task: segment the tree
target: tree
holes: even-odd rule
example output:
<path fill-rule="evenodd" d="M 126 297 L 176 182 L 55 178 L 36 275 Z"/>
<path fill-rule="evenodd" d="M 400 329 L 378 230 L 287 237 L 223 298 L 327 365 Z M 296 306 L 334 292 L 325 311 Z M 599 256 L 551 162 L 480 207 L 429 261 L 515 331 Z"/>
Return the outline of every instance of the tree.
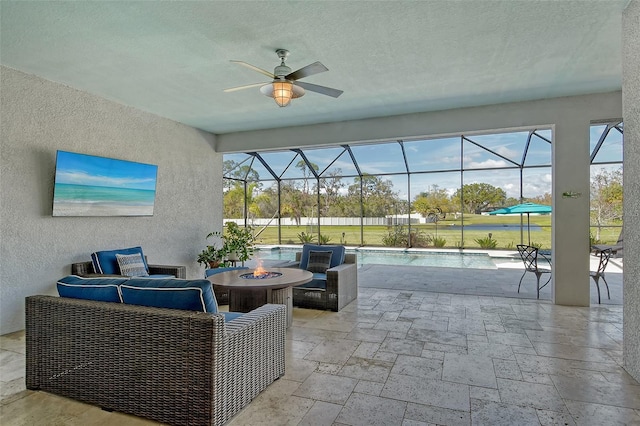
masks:
<path fill-rule="evenodd" d="M 377 176 L 365 174 L 361 177 L 354 178 L 354 183 L 348 187 L 347 196 L 353 205 L 357 202 L 357 206 L 350 206 L 349 210 L 354 213 L 353 216 L 360 216 L 360 182 L 362 182 L 362 201 L 364 209 L 364 217 L 379 217 L 387 214 L 390 207 L 399 202 L 397 194 L 393 192 L 393 183 L 389 180 L 384 180 Z"/>
<path fill-rule="evenodd" d="M 526 201 L 545 205 L 552 205 L 553 201 L 552 200 L 552 194 L 550 193 L 544 193 L 546 194 L 536 196 L 536 197 L 531 198 L 527 198 Z"/>
<path fill-rule="evenodd" d="M 309 168 L 304 160 L 301 160 L 296 163 L 296 168 L 300 169 L 303 174 L 303 183 L 302 192 L 305 194 L 310 194 L 311 188 L 308 181 L 312 178 L 315 180 L 315 176 Z M 310 164 L 317 174 L 319 168 L 317 164 L 311 163 Z"/>
<path fill-rule="evenodd" d="M 451 212 L 451 204 L 449 195 L 447 193 L 446 189 L 442 189 L 437 185 L 432 185 L 428 190 L 417 195 L 412 204 L 412 209 L 426 218 L 431 213 L 439 209 L 444 213 Z"/>
<path fill-rule="evenodd" d="M 230 181 L 232 184 L 231 188 L 225 191 L 223 197 L 223 209 L 225 218 L 243 218 L 244 214 L 244 186 L 242 182 L 234 181 Z"/>
<path fill-rule="evenodd" d="M 618 169 L 610 172 L 602 169 L 596 175 L 592 177 L 590 191 L 591 198 L 590 202 L 591 218 L 592 222 L 597 226 L 596 239 L 600 240 L 600 228 L 611 223 L 611 221 L 622 220 L 623 188 L 623 178 L 622 169 Z"/>
<path fill-rule="evenodd" d="M 506 207 L 516 205 L 521 203 L 521 202 L 519 198 L 509 197 L 505 200 L 504 205 L 504 206 L 501 207 Z M 541 204 L 545 204 L 547 203 L 539 203 Z M 547 204 L 549 205 L 551 205 L 551 203 Z M 497 206 L 495 207 L 499 207 L 501 206 Z"/>
<path fill-rule="evenodd" d="M 459 188 L 452 198 L 459 201 L 462 194 L 463 205 L 466 211 L 469 212 L 478 214 L 490 206 L 500 206 L 504 204 L 506 199 L 506 192 L 502 189 L 486 183 L 474 183 L 472 184 L 467 184 L 462 187 L 462 192 Z"/>
<path fill-rule="evenodd" d="M 278 202 L 277 185 L 273 183 L 273 185 L 265 189 L 253 198 L 253 202 L 251 206 L 250 211 L 255 214 L 255 217 L 265 217 L 270 218 L 277 212 Z"/>
<path fill-rule="evenodd" d="M 295 220 L 296 224 L 300 225 L 302 216 L 304 215 L 305 209 L 305 194 L 296 187 L 293 181 L 283 181 L 281 184 L 281 216 L 288 216 Z"/>
<path fill-rule="evenodd" d="M 338 168 L 326 173 L 327 176 L 320 179 L 321 198 L 323 202 L 322 215 L 326 216 L 330 215 L 331 207 L 336 204 L 340 195 L 340 190 L 345 187 L 345 183 L 342 182 L 342 170 Z"/>
<path fill-rule="evenodd" d="M 223 162 L 223 175 L 226 179 L 223 179 L 223 188 L 225 191 L 231 189 L 239 181 L 255 182 L 258 184 L 258 188 L 262 186 L 259 180 L 260 178 L 259 173 L 248 165 L 243 165 L 233 160 L 227 160 Z"/>
<path fill-rule="evenodd" d="M 289 181 L 286 187 L 289 192 L 287 200 L 290 202 L 289 207 L 293 213 L 291 217 L 296 219 L 298 225 L 302 216 L 312 217 L 317 210 L 317 182 L 312 168 L 317 174 L 318 168 L 317 164 L 310 163 L 310 168 L 304 160 L 299 160 L 296 164 L 296 168 L 300 169 L 303 175 L 302 179 L 298 179 L 293 181 Z M 297 195 L 292 192 L 297 190 Z M 312 183 L 308 182 L 312 179 Z"/>
<path fill-rule="evenodd" d="M 231 181 L 233 184 L 231 188 L 224 192 L 223 199 L 223 212 L 225 218 L 244 218 L 245 201 L 247 205 L 248 215 L 255 217 L 260 214 L 256 210 L 256 206 L 254 202 L 254 192 L 257 192 L 258 184 L 257 182 L 252 182 L 248 184 L 246 194 L 244 190 L 244 183 L 239 181 Z"/>

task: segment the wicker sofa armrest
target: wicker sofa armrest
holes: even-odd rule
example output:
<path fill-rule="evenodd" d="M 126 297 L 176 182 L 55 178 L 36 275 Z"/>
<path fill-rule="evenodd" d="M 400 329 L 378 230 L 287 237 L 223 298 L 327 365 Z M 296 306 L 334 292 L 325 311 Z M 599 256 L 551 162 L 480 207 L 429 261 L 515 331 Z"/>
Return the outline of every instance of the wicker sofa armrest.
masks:
<path fill-rule="evenodd" d="M 79 262 L 71 264 L 71 274 L 73 275 L 84 276 L 88 275 L 95 274 L 92 262 L 88 261 L 89 262 Z"/>
<path fill-rule="evenodd" d="M 172 275 L 177 278 L 186 279 L 186 266 L 161 265 L 156 265 L 148 264 L 149 270 L 150 275 Z"/>
<path fill-rule="evenodd" d="M 345 253 L 345 257 L 344 262 L 346 264 L 356 264 L 357 262 L 357 255 L 354 253 Z"/>
<path fill-rule="evenodd" d="M 356 299 L 358 294 L 357 273 L 357 264 L 353 263 L 344 263 L 333 268 L 327 269 L 327 295 L 329 308 L 335 311 L 339 311 L 350 302 Z"/>
<path fill-rule="evenodd" d="M 285 374 L 286 305 L 266 304 L 230 322 L 225 324 L 225 358 L 229 361 L 224 365 L 226 382 L 225 386 L 229 394 L 226 402 L 228 406 L 227 418 L 231 417 L 238 411 L 237 407 L 242 407 L 247 404 L 261 392 L 267 385 Z"/>

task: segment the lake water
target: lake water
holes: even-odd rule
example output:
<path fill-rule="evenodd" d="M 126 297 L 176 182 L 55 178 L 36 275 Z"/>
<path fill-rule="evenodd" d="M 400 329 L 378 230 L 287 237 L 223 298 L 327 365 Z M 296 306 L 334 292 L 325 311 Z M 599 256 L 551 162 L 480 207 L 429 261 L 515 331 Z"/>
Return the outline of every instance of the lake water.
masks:
<path fill-rule="evenodd" d="M 493 231 L 520 231 L 520 224 L 471 224 L 469 225 L 464 225 L 465 230 Z M 439 229 L 459 230 L 463 227 L 460 225 L 444 225 L 437 228 Z M 540 226 L 531 224 L 528 228 L 532 231 L 541 231 L 543 228 Z M 526 232 L 527 227 L 526 220 L 523 227 Z"/>

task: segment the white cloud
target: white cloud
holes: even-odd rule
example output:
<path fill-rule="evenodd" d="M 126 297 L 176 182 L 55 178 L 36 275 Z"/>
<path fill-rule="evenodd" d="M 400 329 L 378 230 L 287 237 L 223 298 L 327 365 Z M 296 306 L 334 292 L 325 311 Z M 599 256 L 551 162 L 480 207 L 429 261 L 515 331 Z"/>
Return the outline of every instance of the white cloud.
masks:
<path fill-rule="evenodd" d="M 497 153 L 505 157 L 513 159 L 514 158 L 518 155 L 522 154 L 514 150 L 510 149 L 506 146 L 498 146 L 493 150 Z"/>
<path fill-rule="evenodd" d="M 91 175 L 83 171 L 70 171 L 57 171 L 56 176 L 56 180 L 58 183 L 83 185 L 112 187 L 128 187 L 153 182 L 153 179 L 149 178 L 139 179 L 141 178 L 120 177 L 122 178 L 95 175 Z"/>
<path fill-rule="evenodd" d="M 505 167 L 511 165 L 506 162 L 507 161 L 501 160 L 488 159 L 480 162 L 475 162 L 473 161 L 469 162 L 466 168 L 492 168 Z"/>
<path fill-rule="evenodd" d="M 460 157 L 458 156 L 447 156 L 439 159 L 438 162 L 443 163 L 449 164 L 452 163 L 459 164 L 460 162 Z"/>

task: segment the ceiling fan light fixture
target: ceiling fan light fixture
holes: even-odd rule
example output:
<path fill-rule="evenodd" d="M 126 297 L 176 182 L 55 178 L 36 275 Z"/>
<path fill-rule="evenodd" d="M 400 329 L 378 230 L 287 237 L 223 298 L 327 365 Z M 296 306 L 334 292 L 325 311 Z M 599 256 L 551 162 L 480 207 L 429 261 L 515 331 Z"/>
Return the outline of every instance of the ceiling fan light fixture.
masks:
<path fill-rule="evenodd" d="M 291 82 L 284 80 L 277 80 L 272 83 L 273 87 L 272 95 L 277 105 L 281 107 L 285 107 L 289 105 L 293 96 L 293 85 Z"/>
<path fill-rule="evenodd" d="M 301 97 L 305 94 L 305 90 L 301 87 L 292 83 L 292 82 L 285 80 L 275 80 L 271 83 L 265 84 L 260 88 L 260 92 L 266 96 L 272 97 L 280 107 L 284 107 L 288 105 L 292 99 L 295 99 Z M 289 83 L 290 88 L 286 86 L 282 87 L 279 83 Z M 290 95 L 286 91 L 290 91 Z M 288 101 L 285 97 L 289 97 Z"/>

